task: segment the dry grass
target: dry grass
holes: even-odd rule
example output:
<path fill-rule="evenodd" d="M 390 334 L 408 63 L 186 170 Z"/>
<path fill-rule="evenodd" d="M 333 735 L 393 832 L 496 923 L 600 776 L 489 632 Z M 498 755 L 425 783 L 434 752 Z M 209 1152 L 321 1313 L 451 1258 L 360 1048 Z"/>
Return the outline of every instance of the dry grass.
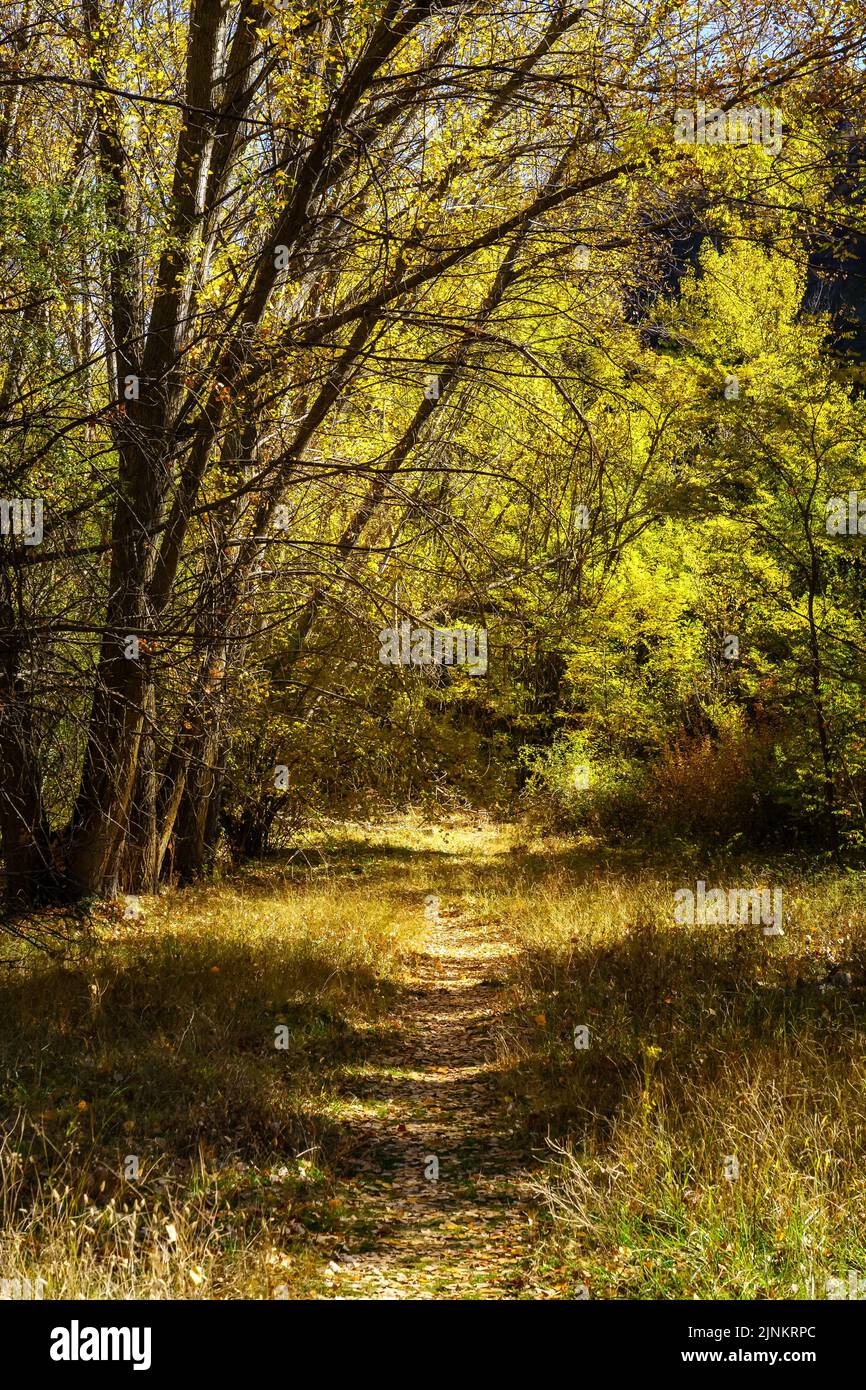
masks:
<path fill-rule="evenodd" d="M 581 1282 L 595 1298 L 824 1298 L 827 1279 L 866 1269 L 866 1055 L 866 894 L 855 876 L 806 876 L 786 866 L 688 865 L 642 869 L 625 853 L 613 857 L 561 837 L 522 842 L 518 831 L 455 822 L 433 828 L 409 821 L 383 828 L 347 827 L 305 838 L 305 857 L 223 884 L 146 903 L 141 923 L 104 913 L 64 962 L 31 953 L 0 973 L 0 1063 L 2 1070 L 0 1278 L 45 1280 L 47 1297 L 297 1298 L 322 1292 L 322 1252 L 358 1213 L 344 1211 L 336 1177 L 354 1136 L 346 1097 L 372 1043 L 400 1025 L 401 991 L 410 982 L 426 896 L 434 893 L 514 932 L 510 1004 L 498 1037 L 502 1105 L 510 1119 L 536 1136 L 546 1217 L 537 1250 L 539 1278 L 568 1297 Z M 690 927 L 673 925 L 673 890 L 699 878 L 723 886 L 782 885 L 792 919 L 783 938 L 766 938 L 756 926 Z M 841 988 L 820 988 L 830 963 L 844 963 L 850 980 Z M 590 1048 L 574 1050 L 574 1027 L 589 1025 Z M 288 1050 L 273 1047 L 279 1024 L 288 1025 Z M 129 1155 L 140 1159 L 137 1181 L 124 1174 Z M 736 1181 L 724 1177 L 730 1155 L 740 1163 Z"/>
<path fill-rule="evenodd" d="M 389 1009 L 423 915 L 417 909 L 427 878 L 403 908 L 399 892 L 385 898 L 380 876 L 391 872 L 387 839 L 347 829 L 334 842 L 322 836 L 294 866 L 246 876 L 230 884 L 144 901 L 144 920 L 127 923 L 120 912 L 101 915 L 64 963 L 31 954 L 0 978 L 0 1046 L 3 1104 L 0 1271 L 4 1279 L 43 1279 L 47 1297 L 261 1297 L 302 1292 L 315 1261 L 316 1235 L 339 1217 L 329 1199 L 328 1164 L 341 1145 L 340 1068 L 362 1050 L 372 1030 L 390 1027 Z M 277 1025 L 288 1025 L 288 1049 L 275 1048 Z M 138 1179 L 128 1177 L 130 1156 L 139 1159 Z"/>
<path fill-rule="evenodd" d="M 831 875 L 809 878 L 777 866 L 717 865 L 712 872 L 620 873 L 614 866 L 577 884 L 566 871 L 514 899 L 511 910 L 519 942 L 515 1007 L 501 1039 L 501 1058 L 529 1122 L 546 1131 L 557 1157 L 540 1185 L 551 1215 L 543 1259 L 569 1285 L 584 1284 L 592 1297 L 661 1298 L 826 1298 L 828 1280 L 866 1269 L 866 1058 L 863 1047 L 866 1010 L 866 894 L 858 877 Z M 675 926 L 672 892 L 698 878 L 723 886 L 781 885 L 791 919 L 782 938 L 765 937 L 759 926 Z M 833 964 L 845 964 L 847 978 L 840 988 L 821 985 Z M 575 1050 L 574 1025 L 589 1025 L 590 1048 Z M 739 1166 L 736 1179 L 725 1177 L 732 1156 Z"/>

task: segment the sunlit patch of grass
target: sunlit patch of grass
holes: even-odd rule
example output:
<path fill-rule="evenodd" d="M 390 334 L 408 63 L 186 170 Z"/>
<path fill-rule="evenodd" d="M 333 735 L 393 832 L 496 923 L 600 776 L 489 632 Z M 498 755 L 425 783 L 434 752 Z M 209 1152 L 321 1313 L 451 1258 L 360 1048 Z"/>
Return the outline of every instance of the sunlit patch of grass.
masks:
<path fill-rule="evenodd" d="M 372 1039 L 396 1026 L 390 1012 L 423 922 L 423 873 L 410 911 L 388 899 L 374 880 L 347 881 L 333 864 L 324 875 L 275 872 L 271 885 L 246 879 L 144 901 L 144 918 L 135 922 L 102 910 L 64 961 L 26 953 L 0 980 L 3 1123 L 0 1269 L 4 1278 L 42 1278 L 48 1297 L 269 1297 L 278 1288 L 298 1297 L 333 1224 L 329 1155 L 340 1145 L 345 1107 L 338 1092 L 343 1066 L 361 1060 Z"/>
<path fill-rule="evenodd" d="M 566 875 L 513 897 L 510 909 L 520 948 L 516 954 L 513 1006 L 501 1028 L 500 1054 L 506 1091 L 524 1122 L 553 1143 L 554 1159 L 541 1188 L 549 1213 L 540 1266 L 566 1291 L 584 1283 L 593 1297 L 656 1298 L 823 1298 L 828 1280 L 866 1269 L 866 1054 L 866 894 L 856 878 L 830 874 L 810 879 L 767 866 L 732 865 L 710 873 L 590 873 L 578 886 Z M 697 878 L 724 885 L 782 885 L 789 920 L 783 938 L 764 937 L 760 925 L 678 926 L 673 921 L 673 890 Z M 848 979 L 841 988 L 824 983 L 832 965 L 844 964 Z M 575 1048 L 575 1025 L 589 1026 L 589 1048 Z"/>
<path fill-rule="evenodd" d="M 455 819 L 436 827 L 412 818 L 382 826 L 327 826 L 300 838 L 299 853 L 250 868 L 229 882 L 146 901 L 143 921 L 100 910 L 65 961 L 31 953 L 0 974 L 3 1141 L 0 1150 L 0 1276 L 45 1280 L 47 1297 L 299 1297 L 322 1294 L 322 1267 L 347 1234 L 365 1231 L 367 1189 L 390 1181 L 384 1171 L 335 1181 L 356 1126 L 390 1121 L 381 1094 L 364 1097 L 368 1082 L 412 1080 L 416 1072 L 390 1055 L 425 924 L 425 901 L 435 895 L 443 918 L 511 938 L 510 967 L 497 964 L 498 1071 L 504 1126 L 528 1134 L 549 1158 L 538 1179 L 545 1206 L 537 1259 L 541 1283 L 569 1297 L 583 1283 L 595 1298 L 799 1298 L 825 1295 L 827 1278 L 866 1272 L 866 1051 L 866 893 L 850 875 L 803 876 L 784 864 L 640 865 L 636 856 L 561 837 Z M 782 885 L 789 920 L 783 938 L 764 938 L 759 926 L 690 927 L 673 924 L 673 890 L 699 878 L 723 886 Z M 823 985 L 832 964 L 846 967 L 844 987 Z M 574 1026 L 587 1025 L 591 1045 L 575 1050 Z M 276 1027 L 287 1028 L 287 1049 L 274 1048 Z M 124 1173 L 130 1155 L 141 1162 L 136 1180 Z M 737 1178 L 724 1175 L 730 1157 L 738 1162 Z"/>

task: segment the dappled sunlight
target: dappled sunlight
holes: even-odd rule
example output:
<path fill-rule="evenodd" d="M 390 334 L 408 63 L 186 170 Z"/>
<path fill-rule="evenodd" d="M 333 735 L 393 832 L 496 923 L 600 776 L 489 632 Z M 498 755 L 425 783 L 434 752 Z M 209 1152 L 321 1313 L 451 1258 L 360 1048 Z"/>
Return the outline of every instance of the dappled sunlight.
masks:
<path fill-rule="evenodd" d="M 674 920 L 675 893 L 691 869 L 634 869 L 631 854 L 464 820 L 432 832 L 409 821 L 307 836 L 319 857 L 304 869 L 268 862 L 218 885 L 144 899 L 136 921 L 96 914 L 68 962 L 28 958 L 2 980 L 3 1049 L 14 1081 L 8 1100 L 7 1208 L 0 1247 L 23 1273 L 37 1265 L 57 1292 L 159 1288 L 185 1298 L 269 1288 L 282 1281 L 324 1297 L 405 1297 L 407 1269 L 417 1296 L 560 1297 L 583 1285 L 600 1297 L 804 1297 L 843 1260 L 861 1260 L 866 1121 L 861 1040 L 866 994 L 866 898 L 829 871 L 807 878 L 777 863 L 787 913 L 784 935 L 766 937 L 759 925 L 690 926 Z M 767 867 L 718 863 L 715 882 L 761 883 Z M 483 1271 L 465 1263 L 465 1250 L 484 1250 Z"/>

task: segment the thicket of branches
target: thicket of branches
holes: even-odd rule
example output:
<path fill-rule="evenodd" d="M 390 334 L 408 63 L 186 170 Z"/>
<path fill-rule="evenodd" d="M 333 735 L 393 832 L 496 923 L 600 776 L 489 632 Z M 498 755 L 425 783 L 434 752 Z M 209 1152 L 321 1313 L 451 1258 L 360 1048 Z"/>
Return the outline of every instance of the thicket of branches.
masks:
<path fill-rule="evenodd" d="M 859 811 L 862 582 L 857 538 L 827 538 L 824 499 L 863 477 L 857 356 L 845 342 L 852 259 L 861 245 L 859 150 L 865 17 L 857 4 L 747 5 L 509 0 L 287 4 L 274 0 L 20 0 L 4 7 L 0 37 L 0 496 L 44 503 L 41 543 L 11 533 L 0 539 L 0 816 L 7 890 L 13 902 L 152 889 L 167 872 L 192 878 L 207 865 L 222 824 L 239 849 L 260 849 L 275 811 L 274 765 L 286 763 L 296 784 L 393 780 L 393 765 L 432 783 L 461 761 L 508 766 L 522 741 L 549 745 L 564 726 L 645 752 L 689 727 L 717 732 L 723 706 L 789 735 L 786 756 L 838 840 L 840 815 Z M 377 661 L 379 628 L 402 621 L 487 626 L 492 648 L 487 681 L 386 671 Z M 781 107 L 786 125 L 782 151 L 676 144 L 675 111 L 695 104 Z M 736 670 L 712 646 L 734 632 L 745 649 Z"/>

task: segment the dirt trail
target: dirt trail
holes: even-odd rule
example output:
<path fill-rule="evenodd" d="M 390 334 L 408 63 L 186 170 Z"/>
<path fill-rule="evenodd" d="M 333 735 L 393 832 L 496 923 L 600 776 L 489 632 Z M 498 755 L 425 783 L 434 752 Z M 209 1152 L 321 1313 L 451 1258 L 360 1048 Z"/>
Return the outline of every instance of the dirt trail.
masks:
<path fill-rule="evenodd" d="M 351 1179 L 341 1196 L 350 1204 L 356 1223 L 343 1255 L 329 1263 L 325 1296 L 373 1298 L 483 1298 L 544 1297 L 548 1292 L 530 1284 L 527 1259 L 533 1231 L 533 1205 L 529 1184 L 532 1162 L 525 1140 L 510 1117 L 497 1077 L 492 1024 L 502 1006 L 509 942 L 497 929 L 450 916 L 430 924 L 414 987 L 405 991 L 396 1041 L 368 1056 L 366 1069 L 354 1085 L 351 1126 L 354 1140 L 342 1173 Z M 433 1159 L 438 1160 L 438 1180 L 424 1175 L 434 1173 Z"/>

